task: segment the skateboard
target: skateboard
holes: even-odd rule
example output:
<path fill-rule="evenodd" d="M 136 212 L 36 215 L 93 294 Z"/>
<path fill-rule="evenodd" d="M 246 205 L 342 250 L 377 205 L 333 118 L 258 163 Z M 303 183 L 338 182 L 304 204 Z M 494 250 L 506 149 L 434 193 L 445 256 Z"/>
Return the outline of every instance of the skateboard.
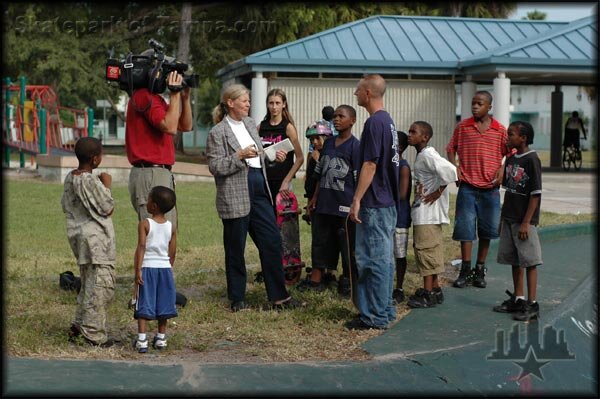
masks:
<path fill-rule="evenodd" d="M 346 258 L 346 263 L 349 267 L 349 272 L 351 295 L 351 301 L 358 310 L 358 293 L 357 289 L 358 275 L 355 257 L 355 242 L 354 237 L 355 231 L 354 222 L 351 221 L 348 214 L 345 220 L 345 225 L 343 231 L 340 231 L 340 235 L 343 235 L 342 240 L 343 244 L 342 256 Z"/>
<path fill-rule="evenodd" d="M 298 216 L 301 211 L 298 206 L 297 198 L 293 192 L 289 192 L 287 200 L 279 192 L 276 197 L 276 213 L 277 225 L 279 226 L 282 240 L 282 263 L 284 271 L 286 285 L 293 285 L 299 281 L 304 264 L 301 259 Z"/>

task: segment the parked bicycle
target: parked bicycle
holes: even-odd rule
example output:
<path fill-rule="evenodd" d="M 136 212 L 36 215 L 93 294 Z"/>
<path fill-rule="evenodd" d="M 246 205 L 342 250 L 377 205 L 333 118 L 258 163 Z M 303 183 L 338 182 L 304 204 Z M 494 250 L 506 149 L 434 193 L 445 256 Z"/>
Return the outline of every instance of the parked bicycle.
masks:
<path fill-rule="evenodd" d="M 582 156 L 581 149 L 576 147 L 573 143 L 567 147 L 564 147 L 563 150 L 562 160 L 563 170 L 569 171 L 572 164 L 576 171 L 580 170 L 582 163 Z"/>

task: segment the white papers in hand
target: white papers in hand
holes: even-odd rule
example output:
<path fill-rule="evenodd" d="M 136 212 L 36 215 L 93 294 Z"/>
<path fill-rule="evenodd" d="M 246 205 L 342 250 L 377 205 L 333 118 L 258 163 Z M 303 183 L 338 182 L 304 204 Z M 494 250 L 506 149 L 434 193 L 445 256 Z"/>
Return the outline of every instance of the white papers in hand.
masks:
<path fill-rule="evenodd" d="M 275 161 L 277 151 L 282 150 L 286 152 L 286 153 L 293 150 L 294 148 L 289 138 L 274 144 L 264 149 L 265 154 L 269 161 Z"/>

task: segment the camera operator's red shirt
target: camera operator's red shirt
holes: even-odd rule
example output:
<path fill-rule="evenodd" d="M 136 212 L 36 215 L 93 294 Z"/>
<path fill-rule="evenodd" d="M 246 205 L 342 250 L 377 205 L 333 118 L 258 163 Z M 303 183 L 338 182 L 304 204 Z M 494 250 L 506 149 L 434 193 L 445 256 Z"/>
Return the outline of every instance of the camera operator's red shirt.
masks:
<path fill-rule="evenodd" d="M 175 153 L 172 134 L 160 131 L 159 124 L 164 120 L 168 109 L 168 105 L 164 99 L 158 94 L 153 94 L 146 88 L 135 90 L 128 104 L 126 120 L 126 135 L 125 139 L 127 156 L 129 161 L 132 165 L 141 162 L 156 164 L 173 165 L 175 161 Z"/>

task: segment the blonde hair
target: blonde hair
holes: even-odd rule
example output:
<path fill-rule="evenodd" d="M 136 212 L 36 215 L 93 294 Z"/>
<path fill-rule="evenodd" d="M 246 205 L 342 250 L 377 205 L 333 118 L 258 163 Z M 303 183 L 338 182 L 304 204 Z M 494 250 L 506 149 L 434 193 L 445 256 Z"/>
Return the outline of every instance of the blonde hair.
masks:
<path fill-rule="evenodd" d="M 284 120 L 286 120 L 294 126 L 295 124 L 290 112 L 289 111 L 289 104 L 286 95 L 284 91 L 278 88 L 274 88 L 269 91 L 267 95 L 267 114 L 263 120 L 270 120 L 271 116 L 270 112 L 268 108 L 268 102 L 270 97 L 275 96 L 279 96 L 282 100 L 285 106 L 282 111 L 282 116 Z"/>
<path fill-rule="evenodd" d="M 213 110 L 212 115 L 213 123 L 216 124 L 222 121 L 226 114 L 228 113 L 227 102 L 229 99 L 234 100 L 245 94 L 249 94 L 249 90 L 242 84 L 236 84 L 226 87 L 224 90 L 221 97 L 221 101 Z"/>

